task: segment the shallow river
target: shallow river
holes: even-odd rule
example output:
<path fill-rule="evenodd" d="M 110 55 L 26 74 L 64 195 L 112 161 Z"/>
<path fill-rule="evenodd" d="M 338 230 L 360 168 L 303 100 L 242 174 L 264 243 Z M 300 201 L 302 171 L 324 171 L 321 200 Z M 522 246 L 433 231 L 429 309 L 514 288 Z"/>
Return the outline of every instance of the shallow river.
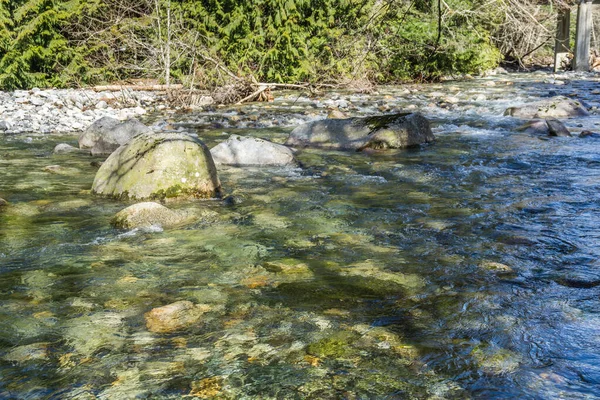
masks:
<path fill-rule="evenodd" d="M 295 93 L 278 93 L 274 103 L 168 116 L 174 125 L 195 133 L 211 147 L 234 132 L 284 142 L 293 125 L 326 115 L 325 105 L 338 105 L 352 116 L 416 108 L 431 119 L 437 142 L 417 150 L 363 153 L 310 150 L 298 152 L 299 168 L 221 168 L 219 174 L 225 191 L 241 202 L 232 206 L 212 199 L 192 205 L 217 211 L 219 219 L 174 230 L 121 231 L 110 227 L 110 218 L 127 204 L 90 195 L 97 159 L 82 155 L 52 155 L 53 146 L 63 141 L 76 145 L 76 138 L 35 134 L 0 137 L 0 195 L 11 203 L 0 214 L 0 399 L 118 399 L 141 398 L 298 399 L 450 399 L 454 398 L 589 399 L 600 397 L 600 138 L 543 138 L 517 130 L 523 122 L 502 115 L 506 107 L 557 94 L 575 95 L 593 109 L 590 117 L 565 121 L 572 132 L 600 130 L 600 94 L 597 76 L 524 74 L 437 85 L 381 88 L 377 94 L 326 93 L 314 100 Z M 210 309 L 193 328 L 172 334 L 154 334 L 145 329 L 144 312 L 180 300 L 210 305 Z"/>

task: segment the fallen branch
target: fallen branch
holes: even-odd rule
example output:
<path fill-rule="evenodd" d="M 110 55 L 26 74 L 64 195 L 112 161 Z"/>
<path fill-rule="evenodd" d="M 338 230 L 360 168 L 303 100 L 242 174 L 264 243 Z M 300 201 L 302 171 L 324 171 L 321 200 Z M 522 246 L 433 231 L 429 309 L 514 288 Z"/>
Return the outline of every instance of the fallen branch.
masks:
<path fill-rule="evenodd" d="M 160 91 L 175 90 L 179 90 L 184 88 L 184 86 L 180 84 L 170 85 L 106 85 L 94 86 L 92 89 L 97 92 L 108 91 L 118 91 L 127 90 L 150 91 Z"/>
<path fill-rule="evenodd" d="M 255 98 L 261 94 L 269 88 L 268 86 L 263 86 L 261 85 L 258 90 L 247 96 L 236 103 L 237 104 L 239 105 L 245 102 L 253 100 Z"/>

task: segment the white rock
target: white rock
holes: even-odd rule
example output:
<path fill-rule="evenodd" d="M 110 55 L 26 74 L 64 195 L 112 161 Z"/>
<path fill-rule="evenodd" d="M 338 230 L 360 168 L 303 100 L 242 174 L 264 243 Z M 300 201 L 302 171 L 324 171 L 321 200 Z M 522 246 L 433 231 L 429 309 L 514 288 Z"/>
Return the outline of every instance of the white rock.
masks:
<path fill-rule="evenodd" d="M 236 135 L 231 135 L 229 139 L 223 142 L 211 149 L 212 157 L 216 164 L 257 166 L 284 165 L 294 165 L 295 161 L 292 150 L 288 147 L 270 142 L 262 139 L 250 137 L 243 137 Z"/>

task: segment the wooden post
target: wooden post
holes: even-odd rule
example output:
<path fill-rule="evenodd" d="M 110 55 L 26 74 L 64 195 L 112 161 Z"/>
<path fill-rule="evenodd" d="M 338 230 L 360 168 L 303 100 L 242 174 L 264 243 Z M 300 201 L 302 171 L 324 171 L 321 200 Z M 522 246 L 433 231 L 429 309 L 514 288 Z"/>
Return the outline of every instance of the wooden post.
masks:
<path fill-rule="evenodd" d="M 570 10 L 566 10 L 559 14 L 557 22 L 557 30 L 555 44 L 554 72 L 561 70 L 563 65 L 568 58 L 570 51 Z"/>
<path fill-rule="evenodd" d="M 576 71 L 590 71 L 590 66 L 589 59 L 591 35 L 592 23 L 592 0 L 580 0 L 578 7 L 577 19 L 575 53 L 573 69 Z"/>

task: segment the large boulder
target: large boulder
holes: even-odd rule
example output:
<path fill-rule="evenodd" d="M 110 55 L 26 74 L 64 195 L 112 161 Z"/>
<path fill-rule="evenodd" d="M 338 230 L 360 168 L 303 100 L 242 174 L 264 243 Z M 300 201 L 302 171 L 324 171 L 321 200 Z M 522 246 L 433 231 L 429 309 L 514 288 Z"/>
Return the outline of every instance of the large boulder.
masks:
<path fill-rule="evenodd" d="M 539 118 L 562 118 L 588 116 L 588 112 L 579 101 L 562 96 L 558 96 L 522 105 L 508 108 L 503 115 L 526 119 Z"/>
<path fill-rule="evenodd" d="M 172 210 L 160 204 L 153 202 L 144 202 L 132 205 L 122 210 L 115 215 L 111 222 L 115 227 L 128 229 L 141 228 L 146 228 L 156 226 L 167 229 L 191 223 L 197 220 L 200 216 L 188 210 Z"/>
<path fill-rule="evenodd" d="M 136 119 L 130 119 L 123 122 L 111 117 L 102 117 L 91 125 L 79 136 L 79 147 L 82 149 L 91 149 L 92 155 L 105 155 L 110 154 L 120 146 L 126 143 L 137 135 L 151 130 Z"/>
<path fill-rule="evenodd" d="M 210 311 L 211 307 L 204 304 L 195 304 L 189 301 L 180 301 L 161 307 L 155 308 L 145 314 L 146 325 L 149 331 L 157 333 L 169 333 L 188 328 L 197 323 L 205 312 Z"/>
<path fill-rule="evenodd" d="M 93 182 L 92 191 L 96 194 L 119 198 L 139 199 L 208 198 L 220 196 L 221 188 L 216 168 L 209 150 L 199 139 L 182 133 L 163 132 L 161 133 L 145 133 L 137 136 L 111 154 L 99 169 Z"/>
<path fill-rule="evenodd" d="M 285 145 L 304 147 L 316 147 L 332 149 L 351 150 L 399 148 L 408 148 L 434 141 L 435 139 L 427 119 L 418 113 L 402 113 L 361 118 L 329 119 L 312 122 L 299 126 L 292 131 Z"/>
<path fill-rule="evenodd" d="M 285 146 L 267 141 L 262 139 L 249 137 L 243 137 L 236 135 L 231 135 L 229 139 L 219 144 L 210 150 L 215 164 L 220 164 L 242 166 L 280 166 L 294 164 L 295 162 L 292 150 Z"/>

